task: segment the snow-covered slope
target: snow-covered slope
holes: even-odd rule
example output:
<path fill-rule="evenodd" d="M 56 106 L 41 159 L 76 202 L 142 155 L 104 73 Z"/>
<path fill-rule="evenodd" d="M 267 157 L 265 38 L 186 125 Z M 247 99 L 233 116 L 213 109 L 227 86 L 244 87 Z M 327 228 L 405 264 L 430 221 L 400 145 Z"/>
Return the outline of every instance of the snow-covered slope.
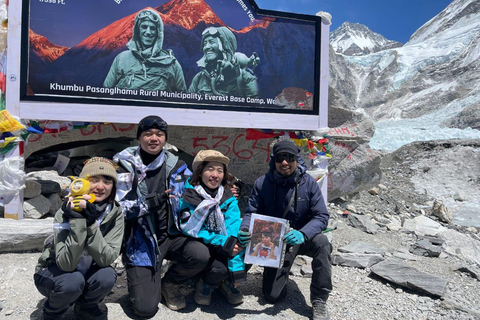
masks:
<path fill-rule="evenodd" d="M 442 115 L 442 119 L 437 119 L 438 124 L 458 113 L 464 108 L 480 101 L 480 62 L 478 58 L 480 54 L 480 0 L 455 0 L 443 11 L 420 28 L 403 47 L 388 49 L 362 56 L 349 56 L 342 54 L 332 59 L 332 63 L 340 63 L 344 66 L 331 65 L 331 86 L 352 109 L 362 109 L 374 120 L 415 118 L 435 112 Z M 332 37 L 332 41 L 339 37 Z M 342 74 L 342 70 L 349 70 Z"/>
<path fill-rule="evenodd" d="M 383 36 L 370 30 L 367 26 L 356 23 L 344 22 L 340 27 L 331 33 L 330 38 L 330 42 L 336 53 L 340 53 L 347 55 L 355 56 L 368 54 L 391 48 L 401 47 L 403 45 L 399 42 L 393 41 L 387 39 Z"/>

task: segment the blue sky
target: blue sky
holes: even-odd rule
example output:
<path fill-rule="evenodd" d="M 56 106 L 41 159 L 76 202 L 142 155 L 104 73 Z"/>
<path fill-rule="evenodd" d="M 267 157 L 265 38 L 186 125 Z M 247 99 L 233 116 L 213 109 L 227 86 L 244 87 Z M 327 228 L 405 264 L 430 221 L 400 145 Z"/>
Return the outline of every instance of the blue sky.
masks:
<path fill-rule="evenodd" d="M 314 14 L 320 11 L 324 11 L 329 12 L 332 16 L 332 20 L 331 31 L 335 30 L 344 22 L 349 21 L 353 23 L 360 23 L 365 25 L 373 31 L 382 35 L 388 39 L 406 43 L 412 34 L 419 28 L 429 20 L 438 14 L 450 4 L 453 0 L 256 0 L 257 4 L 260 8 L 274 10 L 307 14 Z"/>
<path fill-rule="evenodd" d="M 381 34 L 390 40 L 394 40 L 406 43 L 411 35 L 421 26 L 440 12 L 450 4 L 453 0 L 255 0 L 258 6 L 263 9 L 308 14 L 313 15 L 319 11 L 326 11 L 332 14 L 332 22 L 331 31 L 335 30 L 345 21 L 364 24 L 373 31 Z M 148 6 L 156 7 L 173 0 L 122 0 L 120 5 L 113 0 L 64 0 L 65 5 L 60 5 L 47 2 L 31 1 L 31 14 L 30 27 L 36 32 L 47 37 L 53 44 L 71 47 L 77 44 L 88 36 L 113 22 Z M 239 3 L 248 3 L 248 0 L 205 0 L 219 16 L 223 20 L 233 22 L 232 27 L 239 29 L 250 22 L 246 14 L 239 14 L 242 10 Z"/>

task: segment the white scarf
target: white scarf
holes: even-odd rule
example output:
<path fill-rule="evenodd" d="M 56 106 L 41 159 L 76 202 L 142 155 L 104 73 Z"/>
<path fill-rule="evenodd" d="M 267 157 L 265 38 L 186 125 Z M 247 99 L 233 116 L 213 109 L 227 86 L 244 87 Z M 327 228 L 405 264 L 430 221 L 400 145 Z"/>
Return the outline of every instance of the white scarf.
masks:
<path fill-rule="evenodd" d="M 220 202 L 223 196 L 224 188 L 221 184 L 218 189 L 217 195 L 213 198 L 207 193 L 201 185 L 196 185 L 195 189 L 200 196 L 204 199 L 195 209 L 188 221 L 181 227 L 184 232 L 193 237 L 199 238 L 197 237 L 203 225 L 205 224 L 208 230 L 224 235 L 228 235 L 225 226 L 224 216 L 223 215 L 220 208 Z"/>

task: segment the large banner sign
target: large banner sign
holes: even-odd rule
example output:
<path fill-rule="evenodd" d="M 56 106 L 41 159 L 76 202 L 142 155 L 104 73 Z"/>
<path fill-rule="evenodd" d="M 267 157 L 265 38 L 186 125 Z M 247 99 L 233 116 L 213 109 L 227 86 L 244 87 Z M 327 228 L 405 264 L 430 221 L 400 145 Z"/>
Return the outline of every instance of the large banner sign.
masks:
<path fill-rule="evenodd" d="M 288 115 L 293 114 L 319 116 L 322 18 L 315 16 L 298 15 L 260 10 L 254 1 L 246 0 L 23 0 L 21 25 L 20 101 L 30 102 L 28 110 L 39 108 L 34 102 L 52 103 L 64 106 L 72 104 L 70 112 L 80 119 L 89 105 L 102 106 L 131 117 L 127 119 L 111 119 L 127 123 L 140 110 L 144 113 L 152 113 L 152 108 L 169 108 L 187 110 L 210 110 L 232 112 Z M 69 112 L 62 110 L 63 118 Z M 249 123 L 249 127 L 260 125 Z"/>

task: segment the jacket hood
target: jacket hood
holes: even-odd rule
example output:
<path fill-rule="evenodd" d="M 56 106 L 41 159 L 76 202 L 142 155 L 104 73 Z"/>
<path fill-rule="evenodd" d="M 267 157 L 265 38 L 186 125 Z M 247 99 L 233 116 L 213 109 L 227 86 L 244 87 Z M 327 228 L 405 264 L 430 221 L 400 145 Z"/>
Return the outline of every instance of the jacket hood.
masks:
<path fill-rule="evenodd" d="M 156 57 L 160 55 L 162 50 L 164 37 L 164 25 L 160 15 L 158 12 L 151 8 L 146 9 L 142 10 L 136 15 L 133 30 L 133 35 L 131 40 L 127 44 L 128 49 L 139 54 L 143 51 L 140 38 L 140 24 L 144 21 L 149 21 L 154 23 L 157 27 L 157 38 L 152 47 L 151 57 Z"/>

